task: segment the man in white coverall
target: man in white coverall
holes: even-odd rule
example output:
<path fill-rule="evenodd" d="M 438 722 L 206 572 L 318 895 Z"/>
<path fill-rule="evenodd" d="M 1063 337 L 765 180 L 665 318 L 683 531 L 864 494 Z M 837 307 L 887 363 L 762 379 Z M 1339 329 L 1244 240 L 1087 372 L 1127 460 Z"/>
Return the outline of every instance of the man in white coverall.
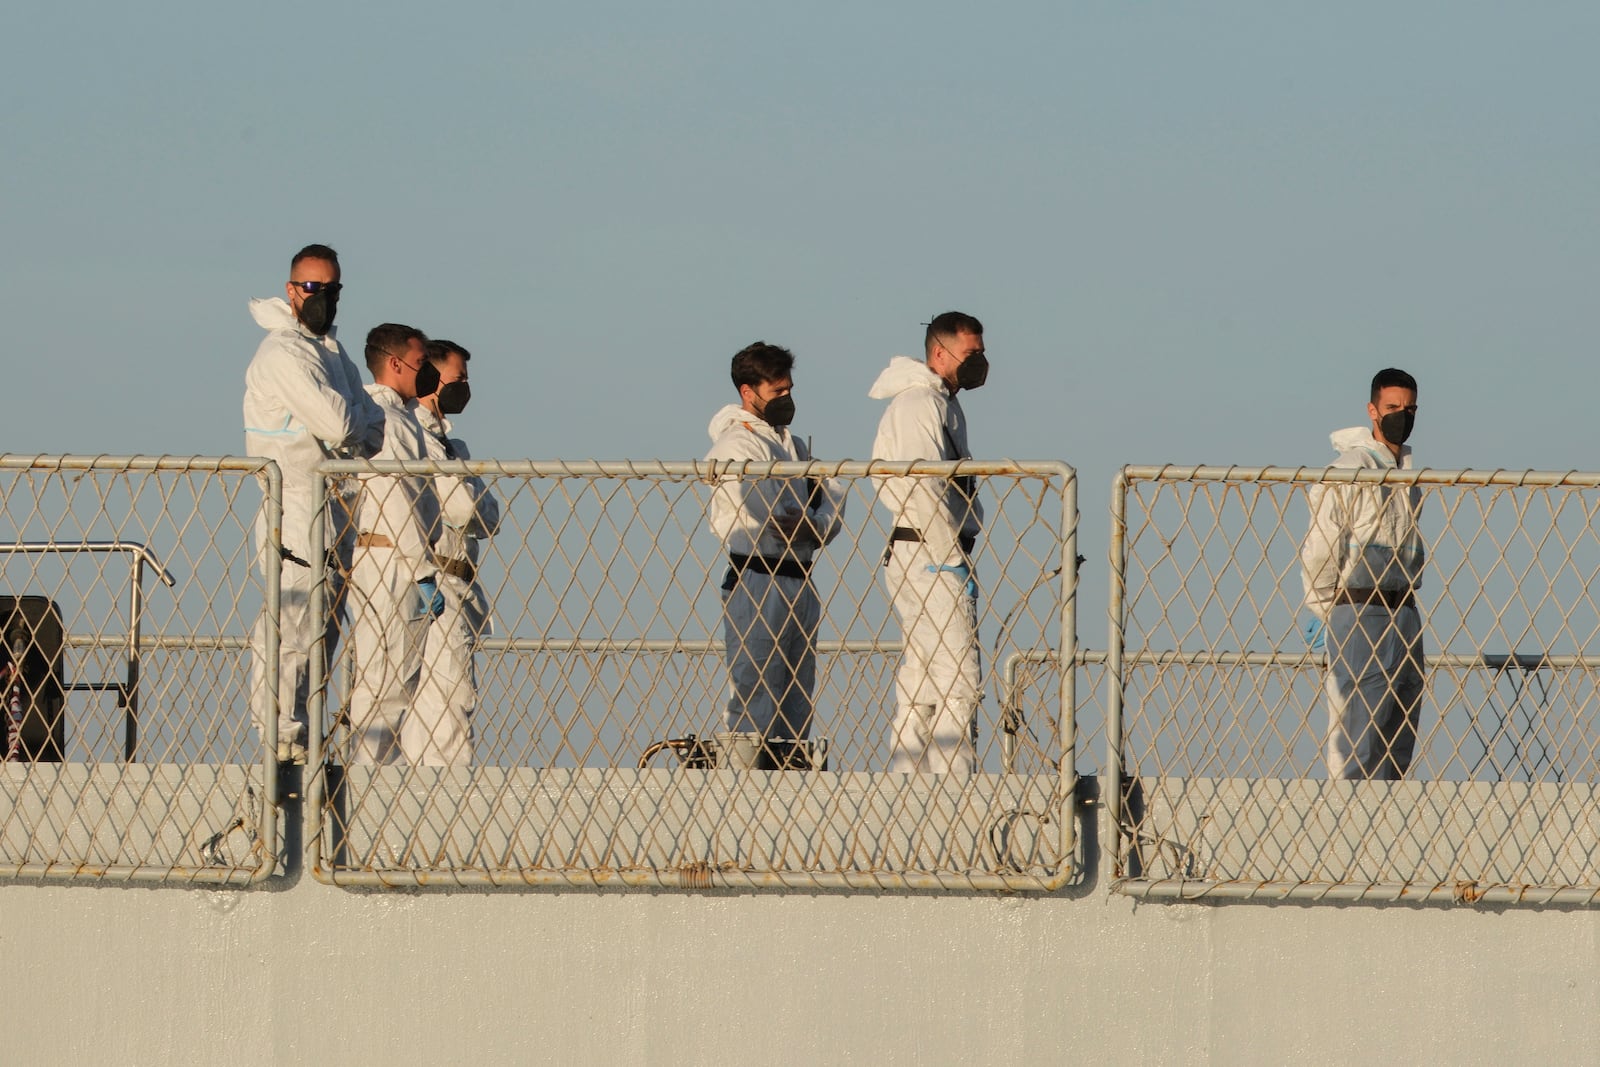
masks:
<path fill-rule="evenodd" d="M 281 470 L 283 503 L 277 759 L 304 762 L 309 663 L 315 642 L 324 641 L 329 662 L 333 657 L 353 536 L 345 498 L 337 496 L 327 502 L 325 543 L 329 549 L 327 617 L 311 619 L 312 566 L 309 557 L 313 519 L 322 510 L 325 497 L 323 481 L 313 470 L 326 456 L 368 457 L 383 445 L 384 415 L 363 389 L 359 373 L 337 339 L 334 324 L 341 284 L 337 254 L 328 246 L 312 244 L 294 255 L 285 297 L 250 300 L 250 314 L 267 332 L 247 370 L 243 403 L 246 454 L 275 460 Z M 272 698 L 265 684 L 265 619 L 256 628 L 252 644 L 251 710 L 255 722 L 264 732 L 271 719 Z M 269 536 L 264 515 L 256 530 L 257 553 L 267 551 Z"/>
<path fill-rule="evenodd" d="M 723 720 L 728 731 L 761 735 L 756 769 L 809 769 L 794 740 L 808 739 L 812 725 L 816 646 L 821 610 L 810 576 L 815 551 L 835 538 L 841 527 L 843 498 L 835 481 L 798 478 L 745 479 L 733 474 L 721 479 L 710 501 L 709 526 L 725 545 L 730 563 L 722 586 L 724 630 L 730 693 Z M 713 443 L 706 460 L 762 463 L 809 461 L 810 450 L 789 428 L 794 412 L 791 352 L 778 346 L 756 341 L 733 356 L 730 373 L 741 403 L 726 405 L 712 417 L 708 430 Z"/>
<path fill-rule="evenodd" d="M 421 674 L 412 708 L 403 720 L 400 745 L 409 764 L 430 766 L 467 766 L 472 756 L 472 717 L 476 708 L 475 650 L 488 625 L 490 602 L 477 580 L 479 541 L 494 535 L 500 520 L 499 503 L 479 476 L 437 475 L 431 482 L 441 515 L 434 546 L 438 586 L 444 598 L 445 611 L 426 631 Z M 453 427 L 449 417 L 463 411 L 470 399 L 467 350 L 451 341 L 429 340 L 425 347 L 426 358 L 437 371 L 438 388 L 419 397 L 414 412 L 423 430 L 427 457 L 438 462 L 471 459 L 466 443 L 450 436 Z"/>
<path fill-rule="evenodd" d="M 355 676 L 350 697 L 351 763 L 398 763 L 402 725 L 416 695 L 425 637 L 431 622 L 445 611 L 443 597 L 438 588 L 431 539 L 438 526 L 437 502 L 426 477 L 410 475 L 363 474 L 356 509 L 357 532 L 351 582 Z M 384 446 L 374 460 L 420 460 L 427 457 L 424 433 L 412 411 L 419 388 L 434 392 L 438 373 L 425 357 L 425 335 L 410 326 L 384 323 L 368 332 L 365 360 L 374 381 L 366 389 L 385 414 Z"/>
<path fill-rule="evenodd" d="M 879 479 L 879 499 L 890 511 L 893 529 L 885 560 L 887 589 L 902 628 L 905 648 L 896 679 L 897 705 L 891 743 L 891 772 L 971 773 L 975 765 L 976 714 L 981 684 L 976 615 L 977 593 L 972 556 L 984 516 L 973 478 L 885 477 Z M 896 355 L 871 387 L 869 397 L 890 401 L 879 426 L 871 456 L 879 461 L 971 459 L 965 417 L 956 394 L 982 386 L 989 370 L 980 321 L 954 310 L 935 317 L 926 329 L 924 361 Z"/>
<path fill-rule="evenodd" d="M 1326 758 L 1330 779 L 1401 779 L 1410 768 L 1418 730 L 1424 663 L 1422 624 L 1415 600 L 1426 556 L 1417 526 L 1422 494 L 1416 486 L 1323 482 L 1308 491 L 1310 525 L 1301 553 L 1306 606 L 1317 616 L 1308 634 L 1317 648 L 1324 636 L 1329 660 L 1325 687 L 1329 719 Z M 1417 383 L 1409 373 L 1393 368 L 1380 371 L 1372 380 L 1367 414 L 1371 425 L 1333 432 L 1334 468 L 1388 470 L 1413 468 L 1412 450 L 1405 444 L 1413 428 L 1417 404 Z"/>

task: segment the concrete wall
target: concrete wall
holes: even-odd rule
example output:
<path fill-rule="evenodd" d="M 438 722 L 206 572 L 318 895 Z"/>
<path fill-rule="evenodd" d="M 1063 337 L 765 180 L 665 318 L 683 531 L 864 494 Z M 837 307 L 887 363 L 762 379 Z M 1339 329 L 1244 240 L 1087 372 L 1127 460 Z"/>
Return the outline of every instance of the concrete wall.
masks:
<path fill-rule="evenodd" d="M 1380 1058 L 1422 1063 L 1592 1062 L 1600 1042 L 1599 914 L 1586 909 L 1394 904 L 1141 903 L 1108 893 L 1092 869 L 1084 886 L 1052 897 L 974 894 L 594 890 L 368 891 L 328 887 L 297 873 L 254 891 L 19 883 L 0 885 L 0 1045 L 5 1063 L 652 1063 L 1353 1062 Z"/>

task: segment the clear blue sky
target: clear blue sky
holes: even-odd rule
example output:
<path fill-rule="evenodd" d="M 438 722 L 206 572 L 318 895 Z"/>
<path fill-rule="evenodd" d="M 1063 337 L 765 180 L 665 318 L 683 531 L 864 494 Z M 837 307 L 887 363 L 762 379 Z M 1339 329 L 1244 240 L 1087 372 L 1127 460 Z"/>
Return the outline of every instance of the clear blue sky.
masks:
<path fill-rule="evenodd" d="M 471 347 L 477 396 L 459 426 L 481 458 L 698 458 L 710 412 L 732 396 L 727 359 L 760 337 L 797 352 L 798 425 L 824 457 L 866 458 L 879 408 L 864 392 L 891 353 L 914 351 L 930 314 L 957 307 L 985 320 L 994 367 L 987 388 L 965 399 L 979 456 L 1066 459 L 1083 471 L 1085 532 L 1103 550 L 1106 489 L 1120 462 L 1323 463 L 1328 430 L 1360 421 L 1370 373 L 1397 364 L 1422 380 L 1418 457 L 1429 466 L 1600 468 L 1593 310 L 1600 228 L 1600 100 L 1593 56 L 1600 14 L 1594 3 L 1091 4 L 673 4 L 264 4 L 29 5 L 10 10 L 0 56 L 4 257 L 0 293 L 12 356 L 1 451 L 239 453 L 241 374 L 260 337 L 245 300 L 280 293 L 291 252 L 310 240 L 334 244 L 346 265 L 340 323 L 353 350 L 373 323 L 400 320 Z"/>

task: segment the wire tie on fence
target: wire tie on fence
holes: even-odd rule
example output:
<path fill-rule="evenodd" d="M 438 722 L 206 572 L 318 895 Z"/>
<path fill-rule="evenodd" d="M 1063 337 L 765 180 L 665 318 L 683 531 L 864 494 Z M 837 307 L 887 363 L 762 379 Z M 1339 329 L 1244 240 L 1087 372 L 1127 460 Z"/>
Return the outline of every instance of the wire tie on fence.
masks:
<path fill-rule="evenodd" d="M 259 832 L 254 815 L 257 801 L 253 787 L 247 784 L 244 791 L 236 801 L 233 819 L 223 829 L 212 834 L 198 848 L 203 866 L 238 866 L 223 848 L 225 840 L 235 831 L 244 830 L 249 838 L 252 852 L 260 848 Z"/>

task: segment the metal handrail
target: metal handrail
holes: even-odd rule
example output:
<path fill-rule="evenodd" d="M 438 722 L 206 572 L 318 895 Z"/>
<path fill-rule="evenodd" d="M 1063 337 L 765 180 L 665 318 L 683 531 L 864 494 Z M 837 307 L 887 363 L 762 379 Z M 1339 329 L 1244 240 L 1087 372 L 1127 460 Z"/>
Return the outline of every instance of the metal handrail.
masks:
<path fill-rule="evenodd" d="M 145 567 L 151 567 L 165 586 L 175 587 L 175 578 L 144 543 L 120 540 L 61 543 L 50 541 L 23 541 L 0 545 L 0 554 L 128 554 L 130 569 L 130 600 L 126 641 L 117 643 L 126 650 L 126 671 L 124 681 L 63 683 L 62 690 L 68 692 L 117 692 L 119 705 L 123 707 L 125 724 L 124 758 L 131 763 L 135 757 L 138 729 L 140 661 L 143 646 L 142 622 L 145 600 L 142 585 Z"/>

